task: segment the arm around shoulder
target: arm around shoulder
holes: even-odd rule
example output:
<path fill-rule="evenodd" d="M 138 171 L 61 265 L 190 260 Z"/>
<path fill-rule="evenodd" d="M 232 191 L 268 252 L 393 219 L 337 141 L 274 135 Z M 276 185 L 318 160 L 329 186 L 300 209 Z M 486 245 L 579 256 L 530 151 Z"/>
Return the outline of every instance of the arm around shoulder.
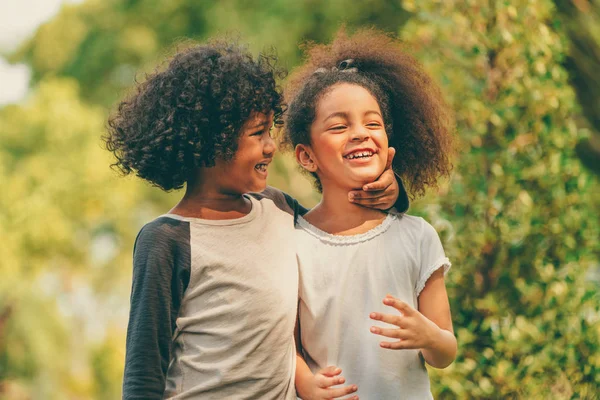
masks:
<path fill-rule="evenodd" d="M 253 193 L 252 195 L 259 199 L 262 198 L 266 198 L 270 199 L 282 210 L 294 216 L 307 214 L 308 210 L 304 207 L 294 198 L 288 194 L 272 186 L 268 186 L 263 192 L 257 193 Z"/>

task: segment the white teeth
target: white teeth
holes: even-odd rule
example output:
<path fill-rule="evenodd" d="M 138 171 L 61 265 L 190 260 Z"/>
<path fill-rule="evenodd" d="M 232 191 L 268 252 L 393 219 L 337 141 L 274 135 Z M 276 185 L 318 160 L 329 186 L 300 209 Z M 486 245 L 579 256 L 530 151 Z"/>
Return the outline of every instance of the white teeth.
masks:
<path fill-rule="evenodd" d="M 369 157 L 373 155 L 373 152 L 369 151 L 362 151 L 364 152 L 359 152 L 353 153 L 347 156 L 346 157 L 346 158 L 351 159 L 366 157 Z"/>
<path fill-rule="evenodd" d="M 259 164 L 255 166 L 255 169 L 262 172 L 266 172 L 267 170 L 267 164 Z"/>

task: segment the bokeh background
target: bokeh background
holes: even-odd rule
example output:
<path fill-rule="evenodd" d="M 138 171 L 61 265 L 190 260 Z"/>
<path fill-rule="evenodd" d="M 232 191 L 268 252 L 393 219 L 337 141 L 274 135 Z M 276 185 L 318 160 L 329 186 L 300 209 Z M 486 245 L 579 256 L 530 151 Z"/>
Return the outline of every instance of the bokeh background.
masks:
<path fill-rule="evenodd" d="M 426 217 L 438 230 L 454 266 L 447 282 L 460 350 L 456 362 L 444 371 L 431 371 L 434 396 L 441 399 L 469 398 L 600 399 L 600 269 L 599 265 L 600 53 L 600 1 L 496 0 L 374 0 L 350 1 L 282 0 L 86 0 L 3 0 L 0 5 L 0 210 L 0 399 L 120 399 L 134 238 L 142 225 L 168 210 L 182 193 L 164 193 L 132 177 L 120 177 L 108 167 L 112 160 L 100 141 L 112 106 L 144 72 L 153 70 L 184 39 L 202 40 L 220 33 L 238 34 L 255 52 L 275 46 L 286 69 L 301 63 L 300 42 L 327 42 L 343 22 L 351 30 L 372 25 L 400 36 L 440 84 L 455 111 L 461 148 L 453 176 L 438 190 L 412 203 L 410 213 Z M 288 156 L 279 156 L 271 171 L 271 183 L 311 206 L 319 199 Z"/>

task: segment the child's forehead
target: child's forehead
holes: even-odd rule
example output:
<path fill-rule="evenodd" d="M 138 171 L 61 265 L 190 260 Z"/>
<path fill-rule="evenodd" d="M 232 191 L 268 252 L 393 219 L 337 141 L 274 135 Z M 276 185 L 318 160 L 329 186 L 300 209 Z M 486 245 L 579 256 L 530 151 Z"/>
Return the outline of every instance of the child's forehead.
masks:
<path fill-rule="evenodd" d="M 366 107 L 379 109 L 380 107 L 376 97 L 367 89 L 360 85 L 344 83 L 336 85 L 329 90 L 321 97 L 317 103 L 316 112 L 318 114 L 336 109 L 341 108 L 355 108 Z"/>
<path fill-rule="evenodd" d="M 342 81 L 334 84 L 326 88 L 323 93 L 321 97 L 324 98 L 330 97 L 333 95 L 341 96 L 348 95 L 366 94 L 372 97 L 374 97 L 369 89 L 368 89 L 362 85 L 352 82 L 348 82 Z"/>

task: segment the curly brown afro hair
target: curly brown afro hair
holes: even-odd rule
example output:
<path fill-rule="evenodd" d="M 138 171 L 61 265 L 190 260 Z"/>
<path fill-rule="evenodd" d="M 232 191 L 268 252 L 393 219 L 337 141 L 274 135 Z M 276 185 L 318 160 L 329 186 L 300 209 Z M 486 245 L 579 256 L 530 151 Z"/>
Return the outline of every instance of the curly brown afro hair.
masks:
<path fill-rule="evenodd" d="M 269 113 L 274 112 L 275 125 L 282 125 L 282 94 L 276 83 L 276 78 L 283 78 L 283 71 L 275 66 L 276 58 L 273 54 L 260 54 L 255 60 L 244 46 L 218 39 L 210 43 L 188 47 L 173 56 L 164 70 L 157 70 L 136 86 L 132 94 L 122 101 L 108 120 L 108 132 L 104 137 L 107 149 L 115 154 L 117 161 L 112 165 L 125 174 L 135 172 L 138 176 L 167 191 L 181 188 L 191 177 L 197 167 L 214 167 L 216 159 L 231 160 L 235 155 L 242 126 L 255 112 Z"/>
<path fill-rule="evenodd" d="M 453 115 L 444 100 L 439 88 L 415 59 L 404 51 L 399 42 L 387 35 L 373 29 L 362 30 L 351 36 L 342 28 L 337 34 L 333 42 L 328 45 L 310 44 L 304 47 L 308 57 L 305 63 L 292 74 L 285 90 L 285 96 L 289 104 L 286 114 L 282 140 L 283 148 L 292 149 L 299 144 L 310 145 L 310 133 L 319 100 L 338 83 L 346 82 L 359 85 L 370 91 L 380 105 L 389 138 L 389 146 L 395 148 L 397 152 L 393 162 L 393 170 L 402 177 L 413 198 L 424 194 L 426 187 L 436 187 L 438 178 L 449 175 L 452 168 L 451 158 L 455 150 Z M 318 178 L 315 173 L 316 186 L 320 189 Z"/>

